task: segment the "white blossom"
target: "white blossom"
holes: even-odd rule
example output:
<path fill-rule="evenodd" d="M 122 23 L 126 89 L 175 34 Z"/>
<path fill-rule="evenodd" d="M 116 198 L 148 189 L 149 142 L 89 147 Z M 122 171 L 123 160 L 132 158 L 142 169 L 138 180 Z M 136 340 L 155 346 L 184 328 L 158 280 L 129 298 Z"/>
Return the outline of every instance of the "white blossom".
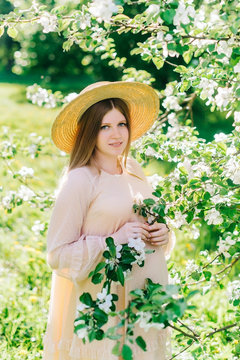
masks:
<path fill-rule="evenodd" d="M 225 169 L 223 173 L 224 175 L 229 177 L 233 182 L 233 183 L 237 185 L 240 184 L 240 160 L 239 160 L 232 158 L 225 164 Z"/>
<path fill-rule="evenodd" d="M 224 133 L 217 133 L 219 134 L 215 134 L 214 137 L 215 141 L 218 142 L 224 141 L 228 139 L 228 136 Z"/>
<path fill-rule="evenodd" d="M 219 211 L 214 208 L 213 208 L 209 210 L 208 210 L 205 216 L 205 221 L 207 221 L 207 224 L 210 225 L 217 225 L 222 223 L 223 221 L 223 219 Z"/>
<path fill-rule="evenodd" d="M 240 280 L 235 280 L 233 281 L 228 283 L 226 292 L 227 294 L 227 295 L 231 301 L 238 300 L 240 300 Z"/>
<path fill-rule="evenodd" d="M 150 328 L 162 329 L 166 326 L 162 323 L 158 323 L 150 322 L 152 319 L 152 314 L 149 312 L 144 312 L 140 311 L 139 313 L 138 311 L 136 315 L 139 316 L 138 320 L 135 322 L 138 323 L 140 328 L 143 328 L 146 333 Z"/>
<path fill-rule="evenodd" d="M 230 255 L 228 252 L 229 248 L 236 243 L 236 240 L 231 237 L 232 236 L 227 236 L 225 239 L 221 238 L 220 239 L 218 245 L 218 250 L 221 254 L 222 252 L 227 259 L 228 257 L 229 259 Z"/>
<path fill-rule="evenodd" d="M 179 105 L 178 98 L 175 96 L 167 96 L 164 100 L 162 104 L 163 107 L 168 110 L 172 110 L 177 111 L 181 110 L 181 106 Z"/>
<path fill-rule="evenodd" d="M 234 67 L 234 72 L 236 73 L 240 73 L 240 60 Z"/>
<path fill-rule="evenodd" d="M 193 224 L 191 228 L 191 232 L 192 234 L 194 239 L 195 239 L 199 238 L 200 234 L 200 231 L 198 227 L 197 228 L 195 224 Z"/>
<path fill-rule="evenodd" d="M 198 265 L 195 264 L 194 260 L 190 259 L 192 260 L 188 260 L 185 266 L 187 272 L 190 273 L 195 271 L 199 268 Z"/>
<path fill-rule="evenodd" d="M 169 83 L 169 85 L 168 83 L 164 91 L 165 96 L 171 96 L 173 94 L 174 90 L 174 89 L 173 85 Z"/>
<path fill-rule="evenodd" d="M 146 13 L 151 15 L 155 15 L 159 13 L 160 9 L 160 6 L 156 4 L 152 4 L 146 9 Z"/>
<path fill-rule="evenodd" d="M 208 182 L 204 183 L 204 185 L 206 192 L 207 192 L 211 193 L 209 194 L 213 196 L 215 194 L 216 190 L 216 189 L 213 184 L 207 183 Z"/>
<path fill-rule="evenodd" d="M 18 191 L 17 196 L 24 201 L 28 201 L 32 199 L 35 195 L 35 194 L 32 190 L 27 187 L 23 185 L 21 185 Z"/>
<path fill-rule="evenodd" d="M 44 12 L 40 17 L 40 18 L 37 22 L 41 24 L 43 27 L 43 33 L 47 33 L 56 31 L 57 27 L 57 19 L 56 15 L 52 15 L 47 12 Z"/>
<path fill-rule="evenodd" d="M 214 93 L 217 86 L 217 84 L 214 80 L 205 78 L 206 77 L 202 77 L 198 86 L 198 87 L 202 89 L 200 96 L 201 99 L 204 100 L 208 99 L 212 99 L 212 97 Z"/>
<path fill-rule="evenodd" d="M 33 177 L 34 175 L 34 170 L 31 168 L 30 168 L 23 166 L 18 172 L 18 174 L 24 178 L 29 177 Z"/>
<path fill-rule="evenodd" d="M 117 13 L 118 12 L 118 8 L 114 2 L 113 0 L 100 0 L 102 1 L 97 0 L 93 0 L 91 4 L 90 3 L 89 11 L 97 20 L 99 22 L 105 21 L 106 22 L 110 22 L 110 20 L 112 16 L 113 13 Z"/>
<path fill-rule="evenodd" d="M 219 41 L 216 45 L 216 50 L 218 54 L 225 54 L 229 59 L 231 56 L 232 52 L 232 48 L 230 47 L 229 46 L 228 42 L 224 40 Z"/>
<path fill-rule="evenodd" d="M 39 86 L 35 84 L 31 86 L 28 86 L 27 91 L 27 99 L 31 100 L 33 104 L 37 104 L 39 106 L 43 106 L 47 108 L 52 108 L 56 107 L 56 99 L 53 94 L 49 93 L 46 89 L 44 89 Z"/>
<path fill-rule="evenodd" d="M 110 311 L 110 307 L 112 306 L 112 296 L 111 294 L 107 294 L 107 289 L 103 287 L 102 292 L 101 292 L 97 294 L 98 303 L 98 307 L 102 310 L 107 313 Z"/>
<path fill-rule="evenodd" d="M 148 182 L 152 185 L 153 188 L 156 188 L 160 182 L 164 181 L 164 178 L 158 175 L 159 174 L 155 174 L 147 177 Z"/>
<path fill-rule="evenodd" d="M 240 111 L 235 111 L 234 114 L 234 121 L 233 126 L 235 127 L 236 131 L 240 132 Z"/>
<path fill-rule="evenodd" d="M 34 158 L 35 155 L 37 150 L 37 145 L 35 144 L 31 144 L 30 146 L 29 144 L 28 151 L 31 156 L 31 158 Z"/>
<path fill-rule="evenodd" d="M 77 310 L 77 311 L 81 312 L 88 308 L 89 308 L 89 306 L 81 302 L 80 303 L 79 305 L 78 303 Z"/>
<path fill-rule="evenodd" d="M 140 237 L 135 239 L 133 238 L 129 238 L 128 241 L 128 247 L 133 248 L 138 252 L 142 252 L 144 250 L 145 244 L 143 240 Z"/>
<path fill-rule="evenodd" d="M 195 14 L 195 10 L 193 6 L 186 6 L 183 1 L 180 1 L 173 20 L 173 24 L 176 25 L 180 25 L 181 23 L 185 25 L 190 23 L 190 21 L 189 17 L 190 17 L 194 18 Z"/>
<path fill-rule="evenodd" d="M 45 229 L 45 225 L 44 224 L 39 221 L 41 220 L 36 220 L 34 223 L 33 227 L 32 225 L 32 230 L 36 235 L 40 235 L 40 232 L 44 230 Z"/>
<path fill-rule="evenodd" d="M 79 94 L 74 92 L 72 93 L 71 93 L 66 96 L 65 96 L 63 101 L 67 103 L 68 103 L 75 99 Z"/>
<path fill-rule="evenodd" d="M 175 211 L 175 217 L 174 219 L 170 219 L 169 222 L 172 226 L 176 228 L 180 228 L 183 225 L 187 224 L 186 217 L 188 216 L 185 214 L 183 214 L 179 211 Z"/>
<path fill-rule="evenodd" d="M 81 13 L 77 13 L 75 16 L 75 20 L 77 25 L 81 30 L 85 30 L 87 27 L 91 27 L 91 18 L 90 14 L 86 13 L 85 14 Z"/>
<path fill-rule="evenodd" d="M 219 87 L 218 89 L 218 93 L 215 98 L 216 104 L 220 109 L 221 107 L 224 109 L 225 109 L 229 103 L 229 102 L 233 100 L 233 89 L 231 88 L 226 88 L 228 87 L 223 88 Z"/>
<path fill-rule="evenodd" d="M 14 191 L 9 191 L 7 195 L 6 196 L 2 198 L 2 203 L 3 207 L 7 209 L 11 209 L 11 203 L 14 199 L 16 195 L 16 192 Z"/>
<path fill-rule="evenodd" d="M 121 258 L 121 253 L 122 245 L 117 245 L 116 248 L 116 257 L 117 259 Z"/>
<path fill-rule="evenodd" d="M 88 334 L 88 330 L 87 327 L 84 327 L 77 330 L 77 336 L 81 339 L 86 338 Z M 82 319 L 75 321 L 74 324 L 75 327 L 79 325 L 85 325 L 85 321 Z"/>

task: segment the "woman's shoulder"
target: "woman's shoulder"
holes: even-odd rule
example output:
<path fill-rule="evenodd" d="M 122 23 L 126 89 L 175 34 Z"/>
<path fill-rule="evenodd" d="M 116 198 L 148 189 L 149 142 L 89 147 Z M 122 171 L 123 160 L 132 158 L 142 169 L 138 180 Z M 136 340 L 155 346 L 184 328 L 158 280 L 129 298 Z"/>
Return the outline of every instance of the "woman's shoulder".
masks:
<path fill-rule="evenodd" d="M 139 177 L 143 180 L 147 179 L 146 178 L 143 170 L 141 166 L 136 159 L 133 158 L 129 156 L 127 158 L 126 165 L 126 169 L 128 172 L 133 174 Z"/>
<path fill-rule="evenodd" d="M 92 190 L 94 186 L 94 174 L 89 170 L 87 166 L 82 166 L 80 167 L 74 168 L 70 170 L 66 168 L 63 175 L 60 180 L 58 188 L 58 193 L 61 189 L 65 189 L 67 191 L 73 192 L 78 191 L 92 191 Z"/>

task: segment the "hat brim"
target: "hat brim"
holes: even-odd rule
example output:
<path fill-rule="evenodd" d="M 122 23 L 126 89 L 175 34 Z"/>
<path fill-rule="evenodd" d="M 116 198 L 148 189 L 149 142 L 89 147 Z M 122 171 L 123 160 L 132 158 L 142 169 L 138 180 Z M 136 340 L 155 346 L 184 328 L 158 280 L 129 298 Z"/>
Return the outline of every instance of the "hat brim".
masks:
<path fill-rule="evenodd" d="M 137 82 L 107 82 L 90 90 L 80 94 L 63 108 L 54 121 L 51 132 L 53 141 L 58 148 L 67 153 L 71 153 L 77 133 L 77 124 L 79 119 L 88 108 L 99 101 L 109 98 L 120 98 L 126 102 L 129 108 L 131 123 L 131 141 L 135 140 L 145 133 L 152 125 L 157 118 L 159 110 L 159 99 L 157 94 L 153 88 L 145 84 Z"/>

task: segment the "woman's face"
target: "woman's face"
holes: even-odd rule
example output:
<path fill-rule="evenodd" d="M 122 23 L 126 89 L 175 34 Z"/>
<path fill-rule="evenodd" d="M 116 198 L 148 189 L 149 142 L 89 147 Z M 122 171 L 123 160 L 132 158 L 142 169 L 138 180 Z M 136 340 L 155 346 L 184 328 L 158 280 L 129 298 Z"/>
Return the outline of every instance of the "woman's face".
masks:
<path fill-rule="evenodd" d="M 124 116 L 120 111 L 114 108 L 107 113 L 106 113 L 102 120 L 102 122 L 97 138 L 96 146 L 95 151 L 107 156 L 117 156 L 122 154 L 125 149 L 128 142 L 129 134 L 126 118 Z"/>

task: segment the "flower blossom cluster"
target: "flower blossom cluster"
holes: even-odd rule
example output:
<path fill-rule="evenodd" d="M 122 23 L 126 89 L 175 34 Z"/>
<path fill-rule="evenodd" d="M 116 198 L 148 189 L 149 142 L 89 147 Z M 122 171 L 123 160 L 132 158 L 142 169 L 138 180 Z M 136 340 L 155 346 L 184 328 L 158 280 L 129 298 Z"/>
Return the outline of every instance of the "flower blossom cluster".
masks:
<path fill-rule="evenodd" d="M 145 260 L 146 255 L 145 254 L 144 247 L 145 249 L 145 244 L 143 240 L 140 237 L 136 239 L 132 238 L 129 238 L 128 247 L 132 248 L 139 254 L 135 255 L 136 262 L 135 260 L 135 264 L 136 263 L 139 265 L 141 265 Z"/>
<path fill-rule="evenodd" d="M 152 318 L 152 314 L 150 312 L 146 312 L 140 311 L 139 313 L 138 311 L 136 315 L 139 316 L 139 317 L 136 323 L 138 323 L 140 328 L 143 328 L 145 332 L 148 332 L 149 329 L 154 328 L 158 329 L 162 329 L 166 326 L 162 323 L 157 323 L 151 322 Z"/>
<path fill-rule="evenodd" d="M 235 280 L 229 283 L 228 283 L 226 292 L 227 294 L 227 295 L 231 301 L 238 300 L 240 300 L 240 280 Z"/>
<path fill-rule="evenodd" d="M 211 208 L 211 209 L 207 211 L 205 216 L 204 218 L 208 225 L 218 225 L 222 223 L 223 221 L 223 219 L 219 211 L 214 208 Z"/>
<path fill-rule="evenodd" d="M 80 319 L 74 322 L 74 326 L 83 325 L 83 327 L 77 330 L 77 336 L 81 339 L 86 339 L 88 335 L 88 327 L 86 327 L 85 321 L 82 319 Z"/>
<path fill-rule="evenodd" d="M 176 26 L 180 26 L 181 23 L 185 25 L 189 24 L 190 22 L 190 18 L 188 17 L 194 18 L 195 14 L 195 10 L 193 6 L 186 6 L 183 1 L 180 1 L 179 4 L 178 8 L 176 9 L 176 13 L 174 17 L 173 24 Z"/>
<path fill-rule="evenodd" d="M 99 22 L 105 21 L 106 22 L 110 22 L 110 20 L 113 14 L 118 12 L 118 8 L 114 2 L 113 0 L 100 0 L 102 1 L 97 0 L 93 0 L 91 4 L 90 3 L 89 11 L 97 20 Z"/>
<path fill-rule="evenodd" d="M 56 99 L 54 95 L 50 92 L 45 89 L 42 88 L 36 84 L 35 84 L 31 86 L 28 86 L 27 91 L 27 99 L 29 99 L 33 104 L 37 104 L 39 106 L 43 106 L 46 108 L 52 108 L 56 107 Z"/>
<path fill-rule="evenodd" d="M 43 26 L 43 33 L 47 33 L 56 31 L 57 27 L 57 19 L 56 15 L 52 15 L 47 12 L 44 12 L 40 17 L 40 18 L 37 22 Z"/>
<path fill-rule="evenodd" d="M 34 170 L 31 168 L 29 168 L 24 166 L 16 173 L 18 174 L 24 179 L 29 178 L 30 176 L 30 178 L 34 176 Z"/>
<path fill-rule="evenodd" d="M 230 255 L 228 251 L 229 250 L 231 246 L 235 245 L 236 241 L 236 239 L 232 238 L 232 236 L 228 235 L 224 240 L 221 236 L 218 245 L 218 250 L 221 254 L 222 252 L 227 259 L 228 257 L 229 259 Z"/>
<path fill-rule="evenodd" d="M 27 187 L 23 185 L 21 185 L 18 191 L 9 191 L 6 196 L 3 197 L 1 202 L 3 207 L 8 210 L 12 209 L 15 205 L 21 201 L 28 201 L 32 200 L 35 195 L 35 194 L 32 190 Z"/>
<path fill-rule="evenodd" d="M 107 294 L 107 289 L 103 287 L 102 292 L 101 292 L 97 294 L 98 303 L 98 307 L 105 312 L 108 313 L 110 312 L 110 309 L 112 305 L 112 296 L 111 294 Z"/>

